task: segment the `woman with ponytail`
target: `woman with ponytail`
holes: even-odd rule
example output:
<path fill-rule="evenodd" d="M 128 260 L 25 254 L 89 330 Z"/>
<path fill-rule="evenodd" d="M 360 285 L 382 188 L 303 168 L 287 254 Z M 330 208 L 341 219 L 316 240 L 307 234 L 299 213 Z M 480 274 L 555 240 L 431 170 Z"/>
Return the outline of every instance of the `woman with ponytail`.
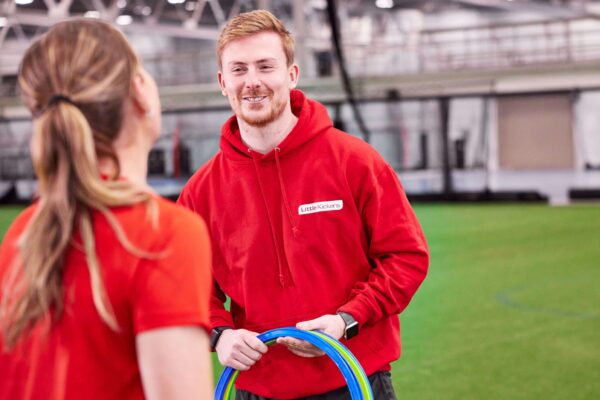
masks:
<path fill-rule="evenodd" d="M 39 185 L 39 199 L 16 219 L 0 246 L 0 399 L 210 399 L 212 378 L 207 334 L 210 256 L 210 247 L 205 225 L 197 216 L 153 194 L 146 182 L 148 154 L 160 131 L 160 103 L 156 84 L 144 69 L 123 35 L 107 23 L 91 20 L 73 20 L 57 24 L 27 50 L 20 67 L 19 80 L 23 100 L 34 116 L 31 154 Z"/>

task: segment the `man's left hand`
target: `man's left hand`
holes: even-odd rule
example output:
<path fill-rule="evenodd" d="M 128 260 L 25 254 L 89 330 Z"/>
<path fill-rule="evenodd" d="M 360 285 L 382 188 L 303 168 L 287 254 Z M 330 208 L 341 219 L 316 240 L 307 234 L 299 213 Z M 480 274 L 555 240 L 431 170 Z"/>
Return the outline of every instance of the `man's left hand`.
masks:
<path fill-rule="evenodd" d="M 303 330 L 318 330 L 323 332 L 336 339 L 340 339 L 343 335 L 346 327 L 345 323 L 341 316 L 336 314 L 334 315 L 325 315 L 312 320 L 300 322 L 296 324 L 296 328 Z M 306 341 L 288 337 L 279 337 L 276 342 L 279 344 L 285 345 L 292 353 L 302 357 L 318 357 L 324 355 L 325 353 L 315 346 Z"/>

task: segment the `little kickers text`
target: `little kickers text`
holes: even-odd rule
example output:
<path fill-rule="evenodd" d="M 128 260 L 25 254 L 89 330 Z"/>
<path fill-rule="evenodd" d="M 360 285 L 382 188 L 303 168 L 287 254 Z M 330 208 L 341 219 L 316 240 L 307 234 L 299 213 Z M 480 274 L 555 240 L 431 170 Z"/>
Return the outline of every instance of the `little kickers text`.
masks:
<path fill-rule="evenodd" d="M 326 201 L 318 202 L 307 204 L 300 205 L 298 209 L 298 214 L 301 215 L 316 213 L 320 212 L 337 211 L 343 209 L 343 200 L 334 200 L 332 201 Z"/>

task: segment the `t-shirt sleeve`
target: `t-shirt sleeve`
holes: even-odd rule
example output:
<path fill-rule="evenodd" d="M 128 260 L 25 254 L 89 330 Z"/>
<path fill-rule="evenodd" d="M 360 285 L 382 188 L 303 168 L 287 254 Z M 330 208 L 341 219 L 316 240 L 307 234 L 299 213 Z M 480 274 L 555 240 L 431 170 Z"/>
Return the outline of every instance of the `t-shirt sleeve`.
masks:
<path fill-rule="evenodd" d="M 134 334 L 153 329 L 175 326 L 200 326 L 209 331 L 209 313 L 208 308 L 211 284 L 210 275 L 211 253 L 208 232 L 201 218 L 178 207 L 178 211 L 186 214 L 169 221 L 170 227 L 162 244 L 155 249 L 156 257 L 144 260 L 140 263 L 133 279 L 133 285 L 131 301 Z"/>

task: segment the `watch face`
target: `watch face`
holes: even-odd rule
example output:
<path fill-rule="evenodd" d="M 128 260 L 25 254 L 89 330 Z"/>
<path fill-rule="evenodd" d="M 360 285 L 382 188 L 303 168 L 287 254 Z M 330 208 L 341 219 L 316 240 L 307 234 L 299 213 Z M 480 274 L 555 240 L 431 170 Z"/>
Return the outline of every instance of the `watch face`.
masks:
<path fill-rule="evenodd" d="M 345 335 L 344 335 L 346 339 L 349 339 L 357 335 L 358 333 L 358 329 L 359 327 L 357 322 L 355 320 L 354 322 L 347 326 L 346 328 Z"/>
<path fill-rule="evenodd" d="M 344 336 L 345 339 L 349 339 L 357 335 L 358 333 L 358 327 L 359 329 L 358 323 L 353 317 L 351 314 L 344 312 L 338 312 L 338 315 L 340 315 L 344 321 L 345 325 L 346 325 L 345 329 Z"/>
<path fill-rule="evenodd" d="M 210 346 L 213 350 L 215 348 L 216 344 L 217 341 L 220 335 L 220 333 L 217 329 L 213 329 L 211 332 L 210 341 Z"/>

